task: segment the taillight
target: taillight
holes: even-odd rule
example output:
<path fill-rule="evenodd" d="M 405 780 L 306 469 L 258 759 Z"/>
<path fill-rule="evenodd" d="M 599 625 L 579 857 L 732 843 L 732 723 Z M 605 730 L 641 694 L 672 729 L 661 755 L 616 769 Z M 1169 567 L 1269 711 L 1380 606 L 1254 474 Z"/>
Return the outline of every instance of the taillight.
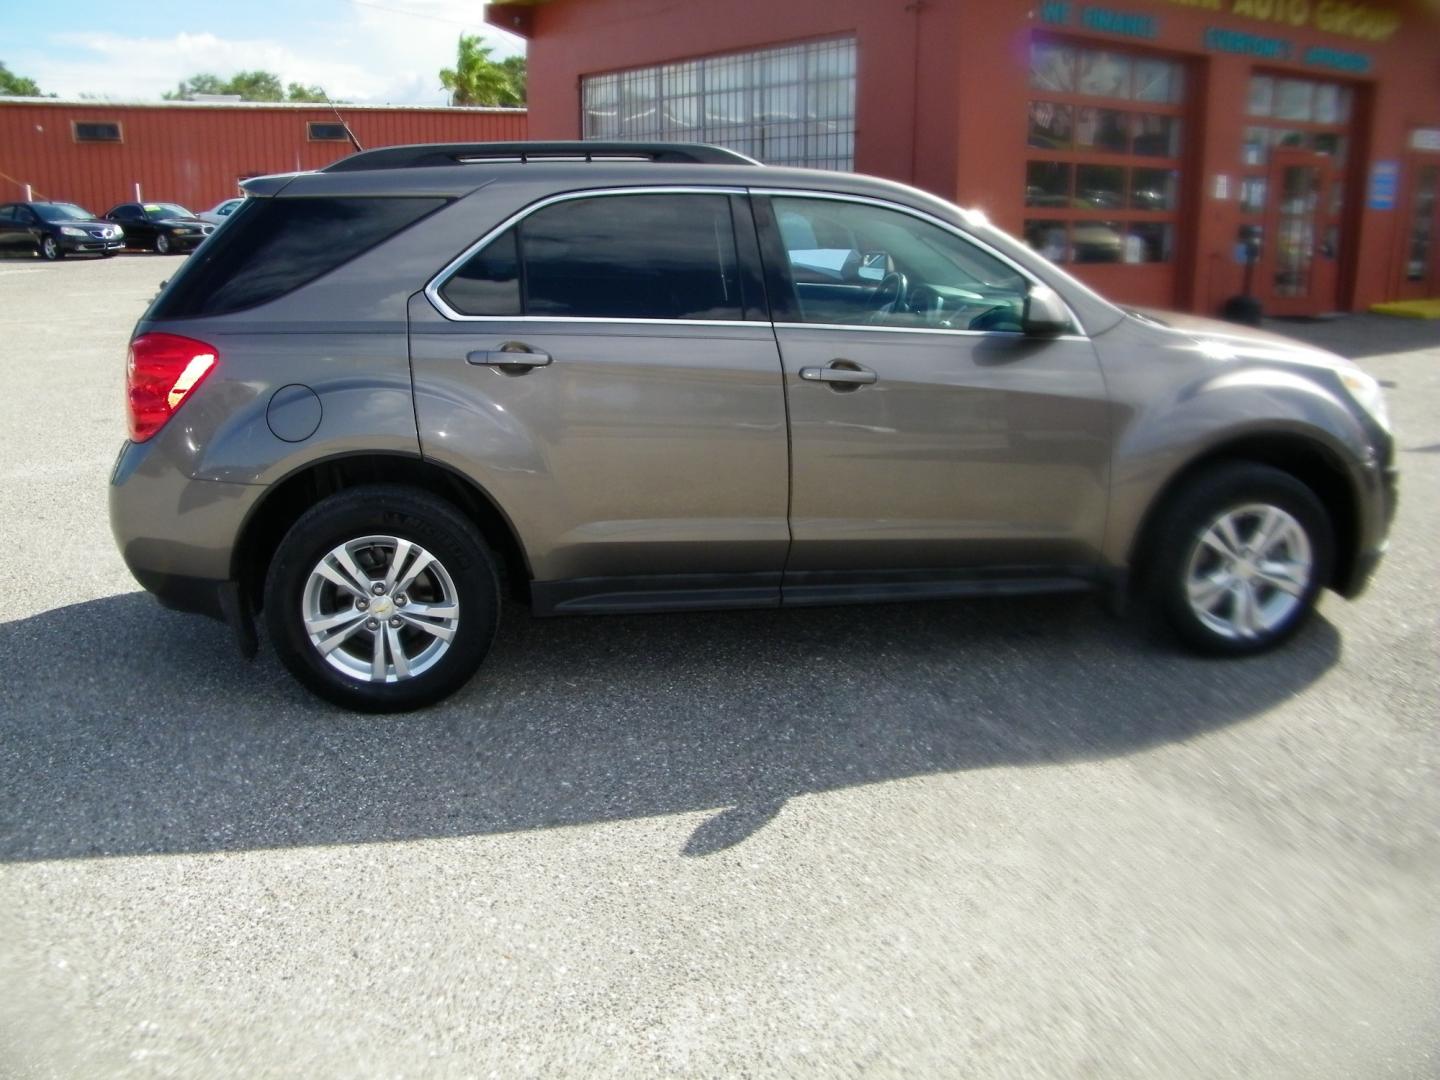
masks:
<path fill-rule="evenodd" d="M 127 402 L 130 439 L 142 443 L 158 432 L 186 399 L 214 368 L 218 360 L 218 353 L 212 346 L 196 340 L 164 333 L 145 333 L 131 343 L 127 363 Z"/>

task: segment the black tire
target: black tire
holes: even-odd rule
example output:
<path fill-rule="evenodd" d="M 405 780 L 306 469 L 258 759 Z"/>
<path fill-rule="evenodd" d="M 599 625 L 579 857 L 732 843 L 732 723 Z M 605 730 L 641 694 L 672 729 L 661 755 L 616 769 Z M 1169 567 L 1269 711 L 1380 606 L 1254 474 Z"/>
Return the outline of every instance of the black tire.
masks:
<path fill-rule="evenodd" d="M 173 249 L 171 242 L 166 234 L 158 233 L 154 241 L 154 249 L 157 254 L 166 255 L 171 253 Z"/>
<path fill-rule="evenodd" d="M 47 236 L 41 240 L 39 251 L 41 258 L 47 261 L 57 261 L 64 258 L 66 253 L 60 242 L 53 237 Z"/>
<path fill-rule="evenodd" d="M 492 645 L 498 625 L 500 598 L 495 562 L 475 526 L 452 505 L 423 491 L 396 485 L 366 485 L 328 497 L 304 513 L 284 536 L 269 566 L 264 589 L 265 620 L 270 641 L 287 669 L 310 690 L 339 706 L 364 712 L 398 712 L 425 707 L 453 693 L 472 677 Z M 312 572 L 326 554 L 349 541 L 374 535 L 392 536 L 421 546 L 443 565 L 454 587 L 460 613 L 449 646 L 427 671 L 396 682 L 368 682 L 333 667 L 312 642 L 304 622 L 305 591 Z M 355 637 L 358 644 L 369 631 L 362 629 Z"/>
<path fill-rule="evenodd" d="M 1140 554 L 1146 565 L 1145 582 L 1152 616 L 1192 650 L 1209 655 L 1240 656 L 1263 652 L 1281 645 L 1301 629 L 1312 614 L 1320 591 L 1330 579 L 1334 560 L 1334 535 L 1329 515 L 1314 491 L 1290 474 L 1268 466 L 1250 463 L 1231 463 L 1214 467 L 1187 481 L 1184 488 L 1161 512 L 1161 516 L 1149 534 L 1149 550 Z M 1292 608 L 1272 624 L 1251 631 L 1251 636 L 1227 636 L 1203 620 L 1190 601 L 1187 586 L 1193 558 L 1200 549 L 1200 537 L 1223 515 L 1256 505 L 1278 508 L 1299 524 L 1309 548 L 1311 571 Z M 1264 585 L 1261 597 L 1279 596 L 1275 589 Z M 1221 598 L 1219 612 L 1237 600 Z M 1202 551 L 1199 558 L 1211 558 L 1211 553 Z"/>

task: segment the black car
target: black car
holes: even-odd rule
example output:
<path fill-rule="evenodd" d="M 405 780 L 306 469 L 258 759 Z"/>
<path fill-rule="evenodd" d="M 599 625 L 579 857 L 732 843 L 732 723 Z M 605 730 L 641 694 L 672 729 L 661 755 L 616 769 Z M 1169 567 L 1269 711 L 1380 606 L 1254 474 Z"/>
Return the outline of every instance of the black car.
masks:
<path fill-rule="evenodd" d="M 0 204 L 0 250 L 8 254 L 35 251 L 43 258 L 51 261 L 76 253 L 110 256 L 125 246 L 125 234 L 121 227 L 97 218 L 87 210 L 73 203 L 32 201 Z"/>
<path fill-rule="evenodd" d="M 150 248 L 161 254 L 178 253 L 192 250 L 214 231 L 215 226 L 200 219 L 188 209 L 173 203 L 132 203 L 116 205 L 106 214 L 106 218 L 123 226 L 127 243 L 131 247 Z"/>

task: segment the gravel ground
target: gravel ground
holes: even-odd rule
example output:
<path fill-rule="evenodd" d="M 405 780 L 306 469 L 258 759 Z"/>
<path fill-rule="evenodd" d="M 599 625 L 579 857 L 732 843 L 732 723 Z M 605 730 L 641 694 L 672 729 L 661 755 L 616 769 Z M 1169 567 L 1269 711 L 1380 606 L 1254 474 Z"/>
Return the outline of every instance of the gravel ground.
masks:
<path fill-rule="evenodd" d="M 6 551 L 0 621 L 0 1076 L 13 1077 L 843 1076 L 1412 1078 L 1440 1076 L 1440 911 L 1436 537 L 1440 521 L 1440 325 L 1365 317 L 1279 327 L 1350 352 L 1390 385 L 1405 478 L 1393 549 L 1372 590 L 1357 603 L 1326 597 L 1319 620 L 1287 651 L 1244 662 L 1201 662 L 1150 643 L 1088 599 L 1052 598 L 870 608 L 538 621 L 512 609 L 483 675 L 445 706 L 401 719 L 350 716 L 307 699 L 268 653 L 242 661 L 220 626 L 163 611 L 136 588 L 111 545 L 104 480 L 121 438 L 122 350 L 134 318 L 178 260 L 136 255 L 102 262 L 0 262 L 0 500 Z"/>

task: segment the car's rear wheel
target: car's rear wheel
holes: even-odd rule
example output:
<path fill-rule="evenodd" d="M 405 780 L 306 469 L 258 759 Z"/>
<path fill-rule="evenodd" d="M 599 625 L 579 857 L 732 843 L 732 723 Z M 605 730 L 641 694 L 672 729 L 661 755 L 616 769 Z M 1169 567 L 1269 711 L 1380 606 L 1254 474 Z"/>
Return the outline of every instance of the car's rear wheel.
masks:
<path fill-rule="evenodd" d="M 172 246 L 169 237 L 163 233 L 158 233 L 154 242 L 154 249 L 157 253 L 162 255 L 169 254 Z"/>
<path fill-rule="evenodd" d="M 40 250 L 41 257 L 47 261 L 56 261 L 64 257 L 64 251 L 55 237 L 46 235 L 41 241 Z"/>
<path fill-rule="evenodd" d="M 1149 580 L 1152 601 L 1170 628 L 1184 643 L 1201 652 L 1224 655 L 1246 655 L 1271 649 L 1294 635 L 1310 617 L 1321 589 L 1330 578 L 1334 545 L 1332 528 L 1324 506 L 1311 489 L 1291 475 L 1268 466 L 1236 463 L 1215 468 L 1196 477 L 1168 508 L 1153 535 Z"/>
<path fill-rule="evenodd" d="M 495 564 L 475 527 L 449 504 L 426 493 L 396 486 L 378 485 L 350 489 L 313 506 L 290 528 L 272 560 L 265 587 L 265 616 L 270 637 L 282 661 L 299 680 L 321 696 L 344 707 L 373 712 L 401 711 L 426 706 L 454 692 L 472 676 L 491 646 L 498 622 L 499 592 Z"/>

